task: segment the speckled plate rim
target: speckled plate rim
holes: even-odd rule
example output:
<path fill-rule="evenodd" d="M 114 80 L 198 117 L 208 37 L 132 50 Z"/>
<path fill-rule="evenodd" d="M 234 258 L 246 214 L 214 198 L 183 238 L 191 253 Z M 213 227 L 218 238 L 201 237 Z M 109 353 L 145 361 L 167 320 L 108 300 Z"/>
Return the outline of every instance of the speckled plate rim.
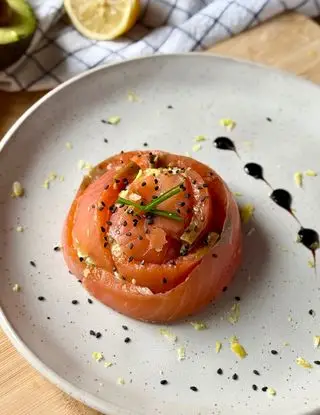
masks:
<path fill-rule="evenodd" d="M 319 86 L 311 81 L 286 71 L 250 61 L 220 55 L 211 53 L 196 52 L 190 53 L 164 54 L 158 54 L 129 59 L 119 62 L 107 64 L 92 69 L 73 77 L 47 93 L 35 103 L 25 112 L 21 115 L 4 136 L 0 142 L 0 155 L 5 146 L 27 119 L 45 102 L 65 88 L 96 72 L 108 70 L 108 68 L 121 65 L 125 65 L 129 62 L 163 58 L 181 58 L 198 57 L 202 59 L 212 59 L 213 63 L 218 60 L 223 61 L 231 61 L 237 65 L 242 65 L 254 69 L 260 68 L 262 70 L 277 73 L 284 77 L 293 79 L 299 82 L 319 88 Z M 0 326 L 8 337 L 15 348 L 31 365 L 36 370 L 53 384 L 70 396 L 90 407 L 107 415 L 138 415 L 132 411 L 98 398 L 91 394 L 67 381 L 44 363 L 23 341 L 15 331 L 5 314 L 0 303 Z M 309 409 L 313 412 L 314 408 Z"/>

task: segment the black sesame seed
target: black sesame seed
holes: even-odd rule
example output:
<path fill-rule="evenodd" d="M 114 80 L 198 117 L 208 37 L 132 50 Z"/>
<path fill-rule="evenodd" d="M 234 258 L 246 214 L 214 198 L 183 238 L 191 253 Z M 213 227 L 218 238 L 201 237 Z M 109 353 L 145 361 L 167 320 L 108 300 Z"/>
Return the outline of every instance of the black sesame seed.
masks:
<path fill-rule="evenodd" d="M 134 256 L 130 256 L 128 259 L 128 262 L 132 262 L 134 258 L 132 257 Z"/>
<path fill-rule="evenodd" d="M 148 217 L 146 220 L 148 225 L 150 225 L 154 224 L 154 220 L 153 217 Z"/>
<path fill-rule="evenodd" d="M 120 179 L 114 179 L 114 182 L 118 184 L 119 182 L 120 184 Z"/>
<path fill-rule="evenodd" d="M 90 335 L 95 336 L 96 335 L 95 331 L 91 330 L 89 332 Z"/>
<path fill-rule="evenodd" d="M 308 315 L 315 316 L 315 314 L 314 310 L 310 309 L 308 313 L 310 314 Z"/>
<path fill-rule="evenodd" d="M 220 367 L 217 371 L 217 374 L 222 375 L 223 373 L 223 371 Z"/>
<path fill-rule="evenodd" d="M 252 387 L 253 390 L 255 391 L 259 390 L 258 389 L 257 385 L 253 384 Z"/>
<path fill-rule="evenodd" d="M 112 223 L 111 221 L 107 221 L 106 223 L 109 227 L 110 225 L 111 227 Z"/>
<path fill-rule="evenodd" d="M 278 351 L 274 350 L 271 350 L 271 354 L 276 355 L 278 354 Z"/>
<path fill-rule="evenodd" d="M 236 296 L 233 298 L 237 301 L 240 301 L 242 299 L 238 296 Z"/>
<path fill-rule="evenodd" d="M 104 247 L 105 249 L 108 245 L 108 242 L 104 242 Z"/>
<path fill-rule="evenodd" d="M 159 186 L 155 186 L 154 189 L 156 191 L 160 190 L 159 189 Z"/>
<path fill-rule="evenodd" d="M 167 108 L 168 109 L 173 109 L 173 106 L 172 105 L 168 105 Z"/>
<path fill-rule="evenodd" d="M 105 185 L 104 188 L 106 191 L 109 187 L 109 185 Z"/>
<path fill-rule="evenodd" d="M 204 183 L 203 186 L 203 188 L 208 188 L 208 184 L 206 183 Z"/>
<path fill-rule="evenodd" d="M 159 197 L 156 195 L 152 195 L 152 199 L 157 199 Z"/>
<path fill-rule="evenodd" d="M 101 119 L 101 123 L 106 124 L 107 124 L 107 121 L 103 119 Z"/>
<path fill-rule="evenodd" d="M 79 303 L 78 300 L 72 300 L 72 304 L 75 305 L 77 305 Z"/>
<path fill-rule="evenodd" d="M 167 278 L 163 278 L 162 282 L 165 284 L 167 283 Z"/>
<path fill-rule="evenodd" d="M 30 261 L 30 265 L 34 267 L 36 267 L 36 263 L 34 261 Z"/>
<path fill-rule="evenodd" d="M 133 249 L 134 245 L 133 243 L 130 243 L 128 247 L 130 248 L 128 249 Z"/>
<path fill-rule="evenodd" d="M 40 301 L 45 301 L 45 297 L 43 296 L 39 296 L 38 299 Z"/>
<path fill-rule="evenodd" d="M 179 186 L 184 192 L 186 190 L 186 186 L 185 188 L 184 184 L 182 184 Z"/>
<path fill-rule="evenodd" d="M 195 386 L 190 386 L 190 390 L 191 390 L 195 392 L 199 391 L 197 390 L 199 389 Z"/>
<path fill-rule="evenodd" d="M 179 202 L 178 205 L 182 207 L 185 206 L 185 202 Z"/>
<path fill-rule="evenodd" d="M 122 225 L 125 227 L 126 225 L 127 227 L 127 221 L 124 221 Z"/>
<path fill-rule="evenodd" d="M 253 372 L 255 375 L 260 376 L 260 372 L 257 370 L 253 370 Z"/>
<path fill-rule="evenodd" d="M 101 228 L 100 228 L 103 233 L 107 231 L 106 230 L 102 225 Z"/>
<path fill-rule="evenodd" d="M 104 142 L 107 143 L 108 143 L 108 139 L 104 138 Z"/>
<path fill-rule="evenodd" d="M 146 186 L 146 182 L 144 180 L 141 184 L 142 187 Z"/>
<path fill-rule="evenodd" d="M 140 262 L 140 266 L 141 264 L 142 266 L 145 264 L 145 260 L 143 260 Z"/>
<path fill-rule="evenodd" d="M 126 331 L 128 330 L 128 326 L 124 325 L 122 325 L 123 330 L 127 330 Z"/>
<path fill-rule="evenodd" d="M 232 376 L 233 381 L 234 380 L 238 380 L 238 376 L 235 372 Z"/>
<path fill-rule="evenodd" d="M 130 337 L 126 337 L 124 340 L 125 344 L 126 343 L 132 342 L 131 341 Z"/>
<path fill-rule="evenodd" d="M 84 258 L 83 257 L 79 257 L 79 261 L 82 262 L 84 261 Z"/>
<path fill-rule="evenodd" d="M 212 256 L 213 258 L 217 258 L 219 256 L 217 254 L 213 253 Z M 224 288 L 226 288 L 225 286 Z"/>
<path fill-rule="evenodd" d="M 127 232 L 126 235 L 127 236 L 132 236 L 132 233 L 131 232 Z"/>
<path fill-rule="evenodd" d="M 260 389 L 264 392 L 265 392 L 269 389 L 267 388 L 269 387 L 265 386 Z"/>
<path fill-rule="evenodd" d="M 48 320 L 50 320 L 52 318 L 48 316 L 47 319 Z"/>
<path fill-rule="evenodd" d="M 191 197 L 190 193 L 185 193 L 184 197 L 186 198 L 190 198 Z"/>
<path fill-rule="evenodd" d="M 146 143 L 145 141 L 143 144 L 144 147 L 147 147 L 148 145 L 147 141 Z"/>
<path fill-rule="evenodd" d="M 266 117 L 266 119 L 268 122 L 272 122 L 272 119 L 270 117 Z"/>
<path fill-rule="evenodd" d="M 158 184 L 158 179 L 155 178 L 154 181 L 155 184 Z"/>
<path fill-rule="evenodd" d="M 92 299 L 88 298 L 88 300 L 87 300 L 89 304 L 92 304 L 93 303 Z"/>
<path fill-rule="evenodd" d="M 320 365 L 320 361 L 319 360 L 315 360 L 317 361 L 314 361 L 315 366 L 316 365 Z"/>
<path fill-rule="evenodd" d="M 96 333 L 96 338 L 98 339 L 102 337 L 102 334 L 99 332 Z"/>
<path fill-rule="evenodd" d="M 227 291 L 228 287 L 226 286 L 224 287 L 223 287 L 222 291 L 225 292 Z"/>
<path fill-rule="evenodd" d="M 139 240 L 143 240 L 143 238 L 140 234 L 138 237 Z"/>
<path fill-rule="evenodd" d="M 179 213 L 180 215 L 181 212 L 179 208 L 176 209 L 177 213 Z"/>
<path fill-rule="evenodd" d="M 163 385 L 167 385 L 168 383 L 168 381 L 164 379 L 160 381 L 160 384 Z"/>
<path fill-rule="evenodd" d="M 54 252 L 55 251 L 57 252 L 61 250 L 60 246 L 55 246 L 54 248 Z"/>

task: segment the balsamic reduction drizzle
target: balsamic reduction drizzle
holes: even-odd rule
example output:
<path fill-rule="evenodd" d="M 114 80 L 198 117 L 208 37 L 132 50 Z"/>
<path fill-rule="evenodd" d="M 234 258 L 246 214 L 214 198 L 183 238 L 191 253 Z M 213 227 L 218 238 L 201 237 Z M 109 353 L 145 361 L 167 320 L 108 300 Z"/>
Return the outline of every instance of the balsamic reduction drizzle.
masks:
<path fill-rule="evenodd" d="M 275 189 L 270 195 L 270 197 L 276 204 L 289 212 L 299 224 L 301 226 L 300 222 L 293 212 L 291 207 L 292 203 L 292 198 L 291 194 L 287 191 L 283 189 Z"/>
<path fill-rule="evenodd" d="M 283 189 L 274 189 L 270 195 L 271 200 L 279 206 L 287 211 L 297 221 L 300 226 L 300 230 L 298 232 L 298 242 L 304 245 L 312 253 L 314 261 L 314 266 L 316 266 L 316 250 L 320 248 L 320 238 L 318 232 L 312 229 L 303 228 L 299 220 L 292 211 L 292 197 L 290 193 Z M 244 171 L 249 175 L 258 180 L 263 180 L 272 190 L 272 187 L 264 177 L 263 172 L 263 168 L 259 164 L 251 162 L 246 164 L 244 167 Z M 237 156 L 241 159 L 238 153 L 235 145 L 233 141 L 227 137 L 217 137 L 213 142 L 216 148 L 223 150 L 227 150 L 235 152 Z"/>
<path fill-rule="evenodd" d="M 272 189 L 272 188 L 268 181 L 264 178 L 262 166 L 256 163 L 250 162 L 252 163 L 247 163 L 244 167 L 244 171 L 250 176 L 251 176 L 256 179 L 264 181 L 268 186 Z"/>
<path fill-rule="evenodd" d="M 235 145 L 234 144 L 232 140 L 227 137 L 220 136 L 222 137 L 218 137 L 214 140 L 214 144 L 217 149 L 224 150 L 232 151 L 240 158 Z"/>

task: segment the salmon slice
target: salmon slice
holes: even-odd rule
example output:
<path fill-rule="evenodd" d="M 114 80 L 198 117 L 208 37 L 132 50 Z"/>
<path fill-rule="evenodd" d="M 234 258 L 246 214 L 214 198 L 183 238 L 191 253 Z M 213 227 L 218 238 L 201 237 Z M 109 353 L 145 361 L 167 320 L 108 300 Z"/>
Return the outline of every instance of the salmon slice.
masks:
<path fill-rule="evenodd" d="M 116 310 L 131 317 L 151 322 L 169 322 L 194 313 L 214 299 L 230 281 L 240 263 L 241 255 L 241 228 L 238 208 L 231 193 L 221 178 L 210 168 L 190 158 L 157 151 L 124 153 L 110 158 L 99 164 L 83 182 L 70 209 L 63 231 L 63 250 L 65 259 L 70 271 L 83 281 L 83 286 L 97 299 Z M 177 214 L 180 220 L 159 216 L 143 210 L 146 205 L 162 196 L 167 190 L 179 187 L 178 193 L 157 205 L 156 208 Z M 117 202 L 119 195 L 134 206 Z M 212 244 L 210 235 L 219 235 L 218 242 Z"/>

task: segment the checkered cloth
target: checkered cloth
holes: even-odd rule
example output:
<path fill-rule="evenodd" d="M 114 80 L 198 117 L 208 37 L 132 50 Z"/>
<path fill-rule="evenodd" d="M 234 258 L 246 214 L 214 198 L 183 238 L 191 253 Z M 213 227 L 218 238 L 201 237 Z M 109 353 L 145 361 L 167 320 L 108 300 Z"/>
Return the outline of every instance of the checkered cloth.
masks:
<path fill-rule="evenodd" d="M 219 41 L 250 28 L 275 15 L 287 10 L 294 10 L 311 16 L 320 15 L 320 0 L 142 0 L 141 15 L 138 23 L 129 33 L 114 41 L 93 41 L 85 38 L 63 19 L 63 0 L 30 0 L 39 21 L 37 32 L 29 49 L 18 63 L 0 74 L 0 89 L 13 91 L 22 90 L 39 90 L 52 88 L 75 75 L 102 64 L 155 53 L 168 53 L 204 50 Z"/>

